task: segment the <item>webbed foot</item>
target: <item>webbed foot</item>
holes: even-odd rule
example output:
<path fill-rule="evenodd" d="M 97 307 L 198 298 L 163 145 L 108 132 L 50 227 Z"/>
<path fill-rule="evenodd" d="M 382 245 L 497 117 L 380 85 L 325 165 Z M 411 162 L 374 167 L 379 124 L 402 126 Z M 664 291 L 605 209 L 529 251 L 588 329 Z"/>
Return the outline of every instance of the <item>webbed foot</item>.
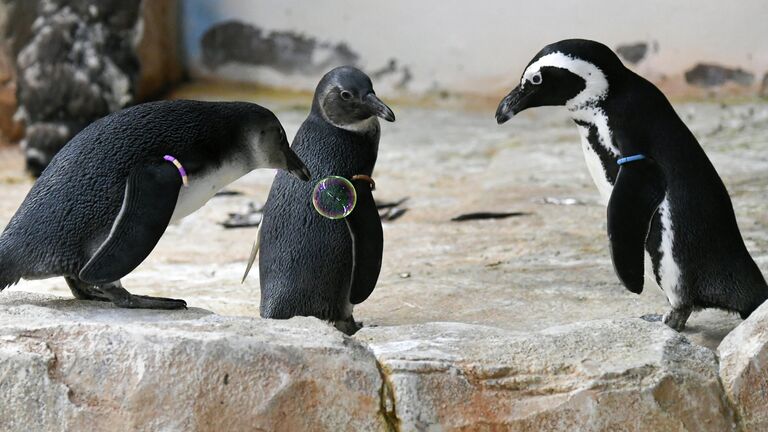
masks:
<path fill-rule="evenodd" d="M 121 308 L 144 309 L 158 309 L 169 310 L 184 309 L 188 306 L 184 300 L 159 297 L 154 297 L 139 295 L 133 295 L 123 288 L 119 282 L 98 286 L 99 290 L 116 306 Z"/>

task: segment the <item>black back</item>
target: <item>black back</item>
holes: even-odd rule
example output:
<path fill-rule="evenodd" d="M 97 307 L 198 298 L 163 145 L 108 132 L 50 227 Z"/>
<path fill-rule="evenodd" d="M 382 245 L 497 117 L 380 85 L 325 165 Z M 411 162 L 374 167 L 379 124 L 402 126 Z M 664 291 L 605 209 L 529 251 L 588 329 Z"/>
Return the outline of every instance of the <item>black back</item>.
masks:
<path fill-rule="evenodd" d="M 666 194 L 671 206 L 671 217 L 674 235 L 673 255 L 681 271 L 681 291 L 683 303 L 696 307 L 714 307 L 737 311 L 746 316 L 768 297 L 768 288 L 760 271 L 747 251 L 738 228 L 730 197 L 720 177 L 693 134 L 679 117 L 665 96 L 654 85 L 625 67 L 621 73 L 613 72 L 609 80 L 608 97 L 597 104 L 606 113 L 615 144 L 623 155 L 645 154 L 657 163 L 663 173 L 667 187 Z M 658 272 L 661 255 L 659 251 L 662 233 L 659 214 L 653 217 L 645 248 L 651 255 L 658 280 L 661 276 Z M 610 183 L 615 183 L 617 168 L 611 167 L 607 170 Z M 592 145 L 603 160 L 610 159 L 599 145 Z"/>
<path fill-rule="evenodd" d="M 177 100 L 142 104 L 112 114 L 93 123 L 78 134 L 59 152 L 37 181 L 0 237 L 0 248 L 7 258 L 10 250 L 23 255 L 23 260 L 17 260 L 15 272 L 27 277 L 59 275 L 76 275 L 91 255 L 106 237 L 121 207 L 128 174 L 139 164 L 161 161 L 164 155 L 169 154 L 180 160 L 191 177 L 219 167 L 228 156 L 239 151 L 245 126 L 259 122 L 277 120 L 269 110 L 254 104 L 239 102 L 220 103 Z"/>

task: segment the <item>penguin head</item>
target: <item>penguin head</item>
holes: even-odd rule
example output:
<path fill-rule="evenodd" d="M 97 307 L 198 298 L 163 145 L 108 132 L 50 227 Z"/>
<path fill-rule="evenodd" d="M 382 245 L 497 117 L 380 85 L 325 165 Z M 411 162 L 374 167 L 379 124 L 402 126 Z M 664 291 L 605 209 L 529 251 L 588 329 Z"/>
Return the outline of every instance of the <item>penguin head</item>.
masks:
<path fill-rule="evenodd" d="M 358 69 L 350 66 L 342 66 L 332 70 L 323 77 L 317 86 L 313 102 L 312 110 L 334 126 L 351 131 L 366 131 L 378 117 L 382 118 L 390 122 L 395 122 L 395 116 L 391 109 L 376 96 L 370 78 L 364 73 Z"/>
<path fill-rule="evenodd" d="M 519 85 L 510 92 L 500 103 L 496 113 L 497 123 L 502 124 L 518 113 L 528 108 L 543 106 L 566 106 L 570 111 L 599 103 L 608 95 L 609 84 L 618 81 L 626 70 L 617 55 L 603 44 L 594 41 L 579 39 L 570 39 L 557 42 L 544 47 L 529 63 L 522 75 Z"/>

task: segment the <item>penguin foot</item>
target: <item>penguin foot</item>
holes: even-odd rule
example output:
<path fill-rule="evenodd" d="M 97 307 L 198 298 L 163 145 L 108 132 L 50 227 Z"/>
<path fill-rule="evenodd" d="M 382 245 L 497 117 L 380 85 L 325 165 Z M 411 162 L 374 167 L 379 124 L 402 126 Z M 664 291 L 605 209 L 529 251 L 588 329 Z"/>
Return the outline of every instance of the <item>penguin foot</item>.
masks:
<path fill-rule="evenodd" d="M 677 332 L 681 332 L 685 327 L 687 320 L 692 312 L 692 308 L 681 308 L 677 309 L 673 309 L 666 313 L 663 318 L 663 322 L 668 326 Z"/>
<path fill-rule="evenodd" d="M 349 336 L 353 335 L 363 327 L 361 323 L 356 322 L 352 316 L 344 320 L 334 321 L 333 324 L 336 329 L 344 333 Z"/>
<path fill-rule="evenodd" d="M 642 319 L 648 322 L 661 322 L 663 318 L 663 316 L 659 314 L 647 314 L 640 317 L 640 319 Z"/>
<path fill-rule="evenodd" d="M 118 283 L 103 285 L 99 287 L 103 294 L 116 306 L 121 308 L 142 309 L 158 309 L 167 310 L 186 309 L 187 305 L 184 300 L 138 295 L 131 294 L 121 286 L 118 281 Z"/>
<path fill-rule="evenodd" d="M 69 277 L 65 277 L 65 280 L 73 295 L 77 299 L 82 300 L 101 301 L 110 302 L 111 300 L 95 287 L 87 284 L 74 278 Z"/>

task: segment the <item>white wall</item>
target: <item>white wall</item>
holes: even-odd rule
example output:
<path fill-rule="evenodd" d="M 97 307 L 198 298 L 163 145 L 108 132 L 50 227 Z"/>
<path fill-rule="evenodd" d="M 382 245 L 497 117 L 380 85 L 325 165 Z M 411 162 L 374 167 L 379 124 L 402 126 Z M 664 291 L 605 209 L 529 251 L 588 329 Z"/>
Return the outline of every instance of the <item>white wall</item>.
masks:
<path fill-rule="evenodd" d="M 768 69 L 768 0 L 720 1 L 716 0 L 572 1 L 539 0 L 526 2 L 506 0 L 219 0 L 184 0 L 186 38 L 190 62 L 196 75 L 208 73 L 197 66 L 199 38 L 206 29 L 216 22 L 233 19 L 249 22 L 268 30 L 292 30 L 329 42 L 345 42 L 362 57 L 361 64 L 368 71 L 380 68 L 393 58 L 410 69 L 414 77 L 407 90 L 418 92 L 433 89 L 482 94 L 494 94 L 514 83 L 531 57 L 546 44 L 565 38 L 576 37 L 595 39 L 615 48 L 619 44 L 643 41 L 658 43 L 658 50 L 636 67 L 639 72 L 656 80 L 663 75 L 680 80 L 684 71 L 698 62 L 712 62 L 745 69 L 756 75 L 756 89 Z M 235 78 L 294 87 L 311 87 L 318 77 L 286 77 L 264 68 L 229 68 L 217 73 Z"/>

